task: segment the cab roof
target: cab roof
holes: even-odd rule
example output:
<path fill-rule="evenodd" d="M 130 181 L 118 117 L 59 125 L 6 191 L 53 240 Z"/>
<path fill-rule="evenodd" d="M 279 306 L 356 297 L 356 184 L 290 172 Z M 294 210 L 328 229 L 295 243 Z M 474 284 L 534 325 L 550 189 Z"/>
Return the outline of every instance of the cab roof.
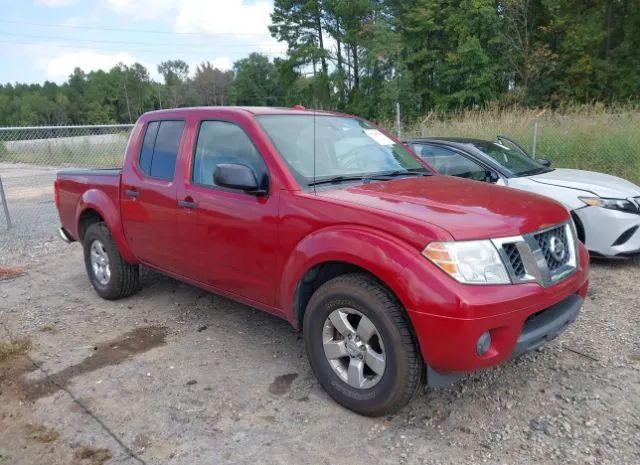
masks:
<path fill-rule="evenodd" d="M 144 114 L 150 114 L 157 115 L 161 114 L 165 117 L 169 117 L 173 114 L 183 114 L 186 112 L 198 112 L 207 113 L 221 111 L 239 113 L 248 113 L 254 115 L 299 115 L 342 116 L 347 116 L 337 113 L 328 111 L 320 110 L 307 109 L 301 106 L 288 108 L 289 107 L 272 107 L 250 106 L 203 106 L 199 107 L 188 107 L 151 111 Z"/>

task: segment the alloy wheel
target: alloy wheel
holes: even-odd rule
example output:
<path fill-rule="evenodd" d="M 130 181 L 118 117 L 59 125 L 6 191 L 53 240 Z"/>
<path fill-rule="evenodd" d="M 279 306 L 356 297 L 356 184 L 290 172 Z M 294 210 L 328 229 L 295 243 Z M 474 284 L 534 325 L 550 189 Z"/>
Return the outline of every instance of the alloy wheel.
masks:
<path fill-rule="evenodd" d="M 367 389 L 376 385 L 381 379 L 385 371 L 386 363 L 386 356 L 382 339 L 379 332 L 371 320 L 360 312 L 352 308 L 340 308 L 330 313 L 325 322 L 323 329 L 323 346 L 325 355 L 334 373 L 350 386 L 360 389 Z"/>

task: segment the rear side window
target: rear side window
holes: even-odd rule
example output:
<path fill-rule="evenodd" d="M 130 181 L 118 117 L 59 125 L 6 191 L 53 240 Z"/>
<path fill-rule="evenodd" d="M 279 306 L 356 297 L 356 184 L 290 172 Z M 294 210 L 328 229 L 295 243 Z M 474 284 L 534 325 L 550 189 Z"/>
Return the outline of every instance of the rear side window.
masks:
<path fill-rule="evenodd" d="M 180 141 L 184 126 L 184 121 L 163 121 L 159 122 L 149 122 L 143 142 L 139 158 L 139 167 L 145 174 L 151 177 L 167 180 L 172 180 L 174 175 L 175 167 Z"/>
<path fill-rule="evenodd" d="M 192 179 L 194 183 L 209 186 L 215 186 L 213 175 L 217 166 L 221 164 L 238 164 L 245 165 L 253 169 L 260 184 L 267 172 L 266 165 L 252 142 L 243 129 L 233 123 L 218 121 L 202 121 L 199 132 L 193 166 Z"/>

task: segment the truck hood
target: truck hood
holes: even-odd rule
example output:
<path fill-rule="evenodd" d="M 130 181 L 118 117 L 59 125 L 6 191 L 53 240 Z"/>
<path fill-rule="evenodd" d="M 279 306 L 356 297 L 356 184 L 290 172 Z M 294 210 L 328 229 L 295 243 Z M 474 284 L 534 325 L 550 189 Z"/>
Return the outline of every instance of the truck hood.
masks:
<path fill-rule="evenodd" d="M 588 192 L 604 198 L 627 198 L 640 196 L 640 187 L 630 182 L 618 177 L 600 173 L 588 171 L 572 169 L 556 169 L 550 172 L 528 177 L 532 180 L 540 183 L 579 190 Z"/>
<path fill-rule="evenodd" d="M 553 225 L 567 221 L 569 217 L 567 210 L 560 204 L 544 197 L 508 188 L 452 177 L 435 175 L 426 177 L 410 178 L 359 185 L 345 189 L 335 189 L 318 191 L 318 196 L 403 216 L 422 223 L 435 225 L 447 231 L 457 240 L 466 240 L 505 237 L 532 232 Z M 393 219 L 380 218 L 382 222 Z"/>

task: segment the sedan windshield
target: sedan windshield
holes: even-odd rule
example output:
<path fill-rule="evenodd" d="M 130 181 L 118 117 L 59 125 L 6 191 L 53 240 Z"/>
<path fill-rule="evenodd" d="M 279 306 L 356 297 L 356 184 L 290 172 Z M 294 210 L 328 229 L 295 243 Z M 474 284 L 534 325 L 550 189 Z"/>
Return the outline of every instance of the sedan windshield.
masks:
<path fill-rule="evenodd" d="M 496 142 L 482 142 L 479 141 L 469 144 L 490 157 L 509 171 L 516 177 L 533 175 L 548 172 L 553 170 L 540 164 L 520 151 L 513 148 L 513 149 Z"/>
<path fill-rule="evenodd" d="M 394 177 L 419 173 L 430 173 L 417 158 L 369 123 L 350 117 L 302 114 L 304 115 L 260 115 L 257 119 L 301 185 L 306 187 L 324 181 L 343 182 L 387 176 Z"/>

